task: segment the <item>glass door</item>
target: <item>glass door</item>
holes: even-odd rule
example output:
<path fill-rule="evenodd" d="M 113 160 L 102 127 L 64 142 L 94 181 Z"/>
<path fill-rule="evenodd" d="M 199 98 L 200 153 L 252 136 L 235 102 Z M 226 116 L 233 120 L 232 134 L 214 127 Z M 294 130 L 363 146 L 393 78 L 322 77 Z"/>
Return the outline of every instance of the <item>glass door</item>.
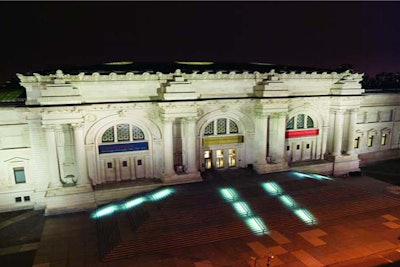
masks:
<path fill-rule="evenodd" d="M 236 165 L 236 149 L 229 149 L 229 154 L 228 161 L 229 167 L 235 167 Z"/>
<path fill-rule="evenodd" d="M 204 151 L 204 165 L 205 169 L 211 169 L 212 167 L 212 152 L 211 150 L 208 150 Z"/>
<path fill-rule="evenodd" d="M 216 150 L 216 160 L 215 164 L 216 168 L 224 168 L 224 151 L 222 150 Z"/>

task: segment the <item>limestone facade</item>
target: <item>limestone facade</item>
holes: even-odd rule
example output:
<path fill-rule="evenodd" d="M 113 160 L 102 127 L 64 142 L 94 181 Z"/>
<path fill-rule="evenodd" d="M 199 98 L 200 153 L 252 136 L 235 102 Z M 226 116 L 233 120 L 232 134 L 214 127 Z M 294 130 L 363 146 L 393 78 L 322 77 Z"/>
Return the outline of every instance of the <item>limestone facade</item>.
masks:
<path fill-rule="evenodd" d="M 166 184 L 200 181 L 202 172 L 208 169 L 252 168 L 261 173 L 290 169 L 298 162 L 307 162 L 311 165 L 325 161 L 330 162 L 329 169 L 320 172 L 340 175 L 359 169 L 360 163 L 398 157 L 400 140 L 400 94 L 366 94 L 360 84 L 363 74 L 341 73 L 308 73 L 246 72 L 184 73 L 178 69 L 171 73 L 153 73 L 67 74 L 60 70 L 48 75 L 18 75 L 21 84 L 27 91 L 26 105 L 22 107 L 0 107 L 0 211 L 30 208 L 43 208 L 61 212 L 69 209 L 90 208 L 102 202 L 124 196 L 120 191 L 100 195 L 95 188 L 99 185 L 141 179 L 159 178 Z"/>

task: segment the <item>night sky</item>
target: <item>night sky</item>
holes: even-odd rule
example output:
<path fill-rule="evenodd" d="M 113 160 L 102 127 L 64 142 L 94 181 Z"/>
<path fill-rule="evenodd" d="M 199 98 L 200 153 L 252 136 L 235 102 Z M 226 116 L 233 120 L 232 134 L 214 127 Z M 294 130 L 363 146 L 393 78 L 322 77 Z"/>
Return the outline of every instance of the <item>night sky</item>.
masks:
<path fill-rule="evenodd" d="M 190 61 L 249 62 L 261 62 L 290 65 L 331 68 L 344 64 L 352 64 L 355 71 L 372 75 L 382 72 L 400 72 L 400 2 L 198 2 L 163 2 L 0 2 L 0 32 L 1 36 L 0 79 L 1 83 L 14 77 L 16 72 L 23 73 L 35 71 L 50 67 L 61 67 L 65 65 L 88 65 L 114 61 L 138 61 L 153 62 Z"/>

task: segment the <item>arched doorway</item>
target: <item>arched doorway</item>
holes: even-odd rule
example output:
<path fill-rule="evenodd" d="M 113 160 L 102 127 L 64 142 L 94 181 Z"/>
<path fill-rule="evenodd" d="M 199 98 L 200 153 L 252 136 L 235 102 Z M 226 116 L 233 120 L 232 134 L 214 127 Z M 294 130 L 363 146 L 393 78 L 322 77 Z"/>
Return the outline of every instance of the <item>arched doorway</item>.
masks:
<path fill-rule="evenodd" d="M 149 145 L 143 130 L 134 124 L 122 123 L 108 127 L 105 131 L 101 133 L 98 145 L 98 150 L 101 180 L 107 182 L 127 180 L 146 177 L 146 170 L 149 166 Z"/>
<path fill-rule="evenodd" d="M 244 150 L 244 137 L 237 124 L 233 119 L 225 118 L 218 118 L 206 124 L 201 133 L 201 152 L 200 156 L 202 169 L 208 170 L 209 169 L 223 169 L 241 167 L 241 158 L 243 158 Z"/>
<path fill-rule="evenodd" d="M 310 160 L 316 159 L 316 152 L 319 145 L 319 129 L 314 119 L 309 115 L 302 113 L 291 117 L 288 121 L 286 127 L 286 161 L 289 162 L 301 161 Z"/>

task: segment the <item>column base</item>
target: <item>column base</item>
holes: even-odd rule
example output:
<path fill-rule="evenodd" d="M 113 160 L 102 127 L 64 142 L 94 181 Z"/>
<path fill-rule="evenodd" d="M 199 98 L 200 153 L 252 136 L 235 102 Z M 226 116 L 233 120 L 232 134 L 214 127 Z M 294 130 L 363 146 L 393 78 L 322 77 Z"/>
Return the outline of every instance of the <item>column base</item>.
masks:
<path fill-rule="evenodd" d="M 163 183 L 167 185 L 180 184 L 185 183 L 198 182 L 203 181 L 201 176 L 200 172 L 194 172 L 190 173 L 174 174 L 170 176 L 164 176 L 162 179 Z"/>
<path fill-rule="evenodd" d="M 327 154 L 326 159 L 333 162 L 333 175 L 336 176 L 340 176 L 348 173 L 354 171 L 360 171 L 359 164 L 360 160 L 357 154 L 352 154 L 354 155 L 342 155 L 336 156 L 328 155 Z"/>
<path fill-rule="evenodd" d="M 255 169 L 257 172 L 258 173 L 267 173 L 281 171 L 288 170 L 289 168 L 288 163 L 286 162 L 280 162 L 278 163 L 273 163 L 257 164 L 255 165 Z"/>

